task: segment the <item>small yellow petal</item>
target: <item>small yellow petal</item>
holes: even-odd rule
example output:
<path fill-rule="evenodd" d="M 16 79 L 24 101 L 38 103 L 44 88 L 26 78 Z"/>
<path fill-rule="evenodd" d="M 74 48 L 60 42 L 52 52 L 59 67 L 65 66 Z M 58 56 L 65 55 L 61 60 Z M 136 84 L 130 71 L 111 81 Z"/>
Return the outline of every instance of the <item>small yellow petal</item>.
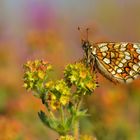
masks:
<path fill-rule="evenodd" d="M 44 78 L 45 74 L 43 71 L 39 71 L 38 73 L 38 77 L 42 79 Z"/>
<path fill-rule="evenodd" d="M 56 100 L 56 96 L 53 94 L 51 94 L 51 98 L 52 100 Z"/>
<path fill-rule="evenodd" d="M 54 81 L 50 81 L 45 84 L 46 88 L 48 88 L 52 87 L 54 83 L 52 82 Z"/>
<path fill-rule="evenodd" d="M 69 101 L 69 97 L 67 96 L 61 96 L 60 98 L 60 102 L 62 105 L 66 105 Z"/>
<path fill-rule="evenodd" d="M 87 83 L 86 85 L 89 89 L 93 87 L 93 83 L 91 82 Z"/>
<path fill-rule="evenodd" d="M 86 79 L 86 72 L 85 71 L 81 71 L 80 73 L 80 77 L 84 79 L 85 77 Z"/>

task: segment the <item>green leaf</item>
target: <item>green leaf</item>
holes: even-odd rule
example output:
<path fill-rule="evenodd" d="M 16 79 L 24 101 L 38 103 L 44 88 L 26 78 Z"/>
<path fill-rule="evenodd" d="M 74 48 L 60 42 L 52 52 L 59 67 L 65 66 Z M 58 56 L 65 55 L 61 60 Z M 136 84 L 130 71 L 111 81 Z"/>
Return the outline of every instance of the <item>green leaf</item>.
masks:
<path fill-rule="evenodd" d="M 70 131 L 70 127 L 68 127 L 68 123 L 63 123 L 60 121 L 58 120 L 60 119 L 54 119 L 52 116 L 51 118 L 46 116 L 44 112 L 42 111 L 41 110 L 38 114 L 41 120 L 45 125 L 59 133 L 61 135 L 65 135 Z"/>
<path fill-rule="evenodd" d="M 56 130 L 58 124 L 56 122 L 53 118 L 49 119 L 51 118 L 47 117 L 43 111 L 40 111 L 38 114 L 42 122 L 47 126 L 52 129 Z"/>

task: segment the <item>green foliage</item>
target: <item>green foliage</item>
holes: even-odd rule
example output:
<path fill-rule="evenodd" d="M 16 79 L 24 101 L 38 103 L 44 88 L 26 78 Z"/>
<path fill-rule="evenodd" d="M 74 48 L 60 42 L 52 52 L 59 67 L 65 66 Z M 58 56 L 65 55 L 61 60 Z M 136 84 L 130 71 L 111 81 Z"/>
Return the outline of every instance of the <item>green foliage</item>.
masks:
<path fill-rule="evenodd" d="M 66 119 L 64 123 L 63 123 L 56 118 L 54 117 L 50 117 L 46 116 L 44 112 L 42 111 L 41 110 L 38 114 L 40 118 L 45 125 L 59 133 L 61 135 L 67 135 L 65 134 L 69 133 L 71 126 L 71 120 Z"/>
<path fill-rule="evenodd" d="M 87 68 L 84 64 L 80 62 L 80 63 L 71 64 L 67 65 L 64 71 L 64 79 L 62 79 L 54 81 L 50 80 L 49 75 L 50 70 L 52 70 L 52 66 L 46 62 L 37 60 L 35 61 L 28 61 L 24 66 L 25 73 L 24 74 L 24 85 L 27 90 L 31 90 L 35 92 L 35 97 L 37 95 L 42 101 L 42 103 L 46 106 L 47 112 L 40 111 L 38 114 L 41 120 L 45 125 L 59 133 L 61 136 L 66 136 L 59 138 L 62 140 L 73 140 L 72 137 L 66 137 L 67 134 L 72 133 L 74 134 L 73 130 L 77 130 L 74 128 L 77 123 L 81 117 L 84 117 L 88 115 L 87 113 L 87 109 L 82 109 L 81 105 L 83 100 L 82 100 L 84 96 L 92 94 L 95 89 L 97 85 L 96 82 L 95 73 L 91 73 L 90 68 Z"/>

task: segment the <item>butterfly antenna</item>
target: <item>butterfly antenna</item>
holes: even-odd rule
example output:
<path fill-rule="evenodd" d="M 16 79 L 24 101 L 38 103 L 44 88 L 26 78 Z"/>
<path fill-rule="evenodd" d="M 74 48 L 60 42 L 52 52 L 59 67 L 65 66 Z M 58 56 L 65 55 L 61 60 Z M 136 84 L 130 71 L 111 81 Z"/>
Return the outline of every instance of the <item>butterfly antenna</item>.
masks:
<path fill-rule="evenodd" d="M 80 38 L 83 42 L 84 39 L 83 34 L 80 27 L 78 27 L 78 30 L 80 34 Z"/>

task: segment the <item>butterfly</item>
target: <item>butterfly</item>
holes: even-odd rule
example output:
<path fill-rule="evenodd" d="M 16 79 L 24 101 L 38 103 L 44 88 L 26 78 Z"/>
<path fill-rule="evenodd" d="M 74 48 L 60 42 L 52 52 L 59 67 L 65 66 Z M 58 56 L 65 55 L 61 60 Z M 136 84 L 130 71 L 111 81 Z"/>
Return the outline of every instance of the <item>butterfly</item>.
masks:
<path fill-rule="evenodd" d="M 129 83 L 136 79 L 140 76 L 140 43 L 136 43 L 120 42 L 110 42 L 92 43 L 87 40 L 89 39 L 83 40 L 82 38 L 82 47 L 84 51 L 86 62 L 87 65 L 91 65 L 92 66 L 96 69 L 105 77 L 115 83 Z"/>

